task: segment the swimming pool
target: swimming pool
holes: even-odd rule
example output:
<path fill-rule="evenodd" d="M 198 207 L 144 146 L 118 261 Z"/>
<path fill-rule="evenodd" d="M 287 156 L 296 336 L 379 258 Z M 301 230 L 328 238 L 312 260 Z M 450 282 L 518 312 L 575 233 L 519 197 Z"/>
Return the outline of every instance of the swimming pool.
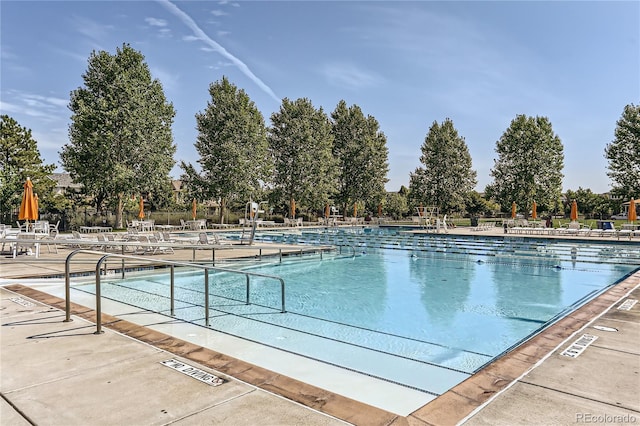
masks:
<path fill-rule="evenodd" d="M 245 278 L 227 273 L 210 274 L 211 292 L 209 304 L 213 329 L 392 382 L 433 395 L 439 395 L 501 355 L 637 269 L 640 261 L 636 244 L 589 243 L 523 238 L 477 238 L 355 229 L 351 230 L 259 234 L 257 240 L 311 244 L 350 245 L 349 256 L 304 257 L 279 263 L 267 261 L 243 266 L 253 271 L 282 277 L 286 283 L 286 313 L 280 313 L 280 288 L 273 281 L 252 279 L 251 305 L 245 304 Z M 169 279 L 166 274 L 156 273 L 119 280 L 103 280 L 102 295 L 147 310 L 168 314 Z M 176 318 L 204 325 L 203 278 L 199 272 L 180 272 L 176 292 Z M 85 291 L 94 292 L 92 283 L 81 286 Z"/>

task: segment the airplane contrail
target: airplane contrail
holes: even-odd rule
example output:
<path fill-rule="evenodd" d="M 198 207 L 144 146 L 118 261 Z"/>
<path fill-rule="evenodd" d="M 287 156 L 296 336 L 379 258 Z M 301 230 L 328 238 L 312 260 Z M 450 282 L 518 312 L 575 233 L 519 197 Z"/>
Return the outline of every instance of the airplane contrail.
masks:
<path fill-rule="evenodd" d="M 248 77 L 270 96 L 280 104 L 282 100 L 276 96 L 272 89 L 256 76 L 248 67 L 245 63 L 230 53 L 222 46 L 212 39 L 195 23 L 191 17 L 168 0 L 156 0 L 170 12 L 177 17 L 192 30 L 196 37 L 207 44 L 219 53 L 231 61 Z"/>

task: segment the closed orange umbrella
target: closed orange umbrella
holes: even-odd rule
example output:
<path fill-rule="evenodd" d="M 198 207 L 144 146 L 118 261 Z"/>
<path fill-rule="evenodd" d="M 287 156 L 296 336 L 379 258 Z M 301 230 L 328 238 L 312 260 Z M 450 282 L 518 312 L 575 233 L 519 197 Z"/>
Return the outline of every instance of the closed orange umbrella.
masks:
<path fill-rule="evenodd" d="M 139 208 L 138 217 L 139 219 L 143 219 L 145 217 L 144 208 L 144 203 L 143 198 L 144 197 L 140 196 L 139 203 Z"/>
<path fill-rule="evenodd" d="M 292 198 L 290 202 L 290 214 L 291 218 L 295 218 L 296 204 L 294 199 Z"/>
<path fill-rule="evenodd" d="M 39 214 L 39 198 L 37 194 L 34 194 L 35 208 L 35 219 L 33 220 L 38 220 Z"/>
<path fill-rule="evenodd" d="M 575 199 L 572 202 L 571 206 L 570 219 L 573 221 L 577 221 L 578 217 L 578 212 L 577 203 Z"/>
<path fill-rule="evenodd" d="M 192 203 L 192 219 L 195 220 L 197 215 L 197 203 L 195 198 L 193 198 Z"/>
<path fill-rule="evenodd" d="M 378 217 L 381 217 L 382 215 L 382 206 L 380 203 L 378 206 Z"/>
<path fill-rule="evenodd" d="M 357 217 L 357 203 L 354 203 L 353 217 Z"/>
<path fill-rule="evenodd" d="M 511 212 L 511 218 L 514 219 L 516 218 L 516 203 L 514 202 L 512 203 Z"/>
<path fill-rule="evenodd" d="M 628 212 L 628 220 L 632 222 L 636 220 L 637 220 L 636 204 L 634 198 L 631 198 L 631 199 Z"/>
<path fill-rule="evenodd" d="M 424 208 L 422 204 L 422 202 L 419 207 L 419 217 L 425 216 L 424 215 Z"/>
<path fill-rule="evenodd" d="M 325 218 L 329 218 L 330 214 L 330 208 L 329 203 L 326 203 L 325 210 Z"/>
<path fill-rule="evenodd" d="M 37 220 L 38 216 L 38 207 L 37 202 L 34 196 L 33 189 L 33 185 L 29 177 L 24 184 L 24 190 L 20 207 L 18 219 L 21 220 L 26 220 L 27 222 L 31 220 Z"/>
<path fill-rule="evenodd" d="M 537 204 L 535 200 L 533 201 L 532 210 L 532 219 L 537 219 Z"/>

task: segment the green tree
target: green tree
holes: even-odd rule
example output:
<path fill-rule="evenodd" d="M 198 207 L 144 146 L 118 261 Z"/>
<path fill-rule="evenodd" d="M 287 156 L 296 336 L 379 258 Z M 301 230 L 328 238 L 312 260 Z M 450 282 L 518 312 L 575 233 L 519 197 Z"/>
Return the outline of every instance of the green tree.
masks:
<path fill-rule="evenodd" d="M 0 115 L 0 219 L 4 222 L 10 222 L 11 211 L 19 208 L 23 191 L 24 183 L 29 176 L 34 186 L 34 193 L 38 194 L 41 210 L 45 209 L 52 199 L 52 191 L 56 183 L 49 177 L 55 168 L 54 164 L 44 165 L 37 146 L 37 142 L 32 137 L 31 130 L 21 126 L 16 120 L 7 115 Z"/>
<path fill-rule="evenodd" d="M 587 218 L 593 218 L 608 219 L 614 213 L 620 212 L 622 207 L 622 200 L 611 199 L 606 195 L 593 193 L 590 189 L 584 189 L 580 187 L 575 191 L 567 190 L 565 194 L 565 202 L 563 206 L 564 215 L 569 215 L 571 206 L 571 202 L 575 199 L 578 207 L 578 212 L 582 214 Z"/>
<path fill-rule="evenodd" d="M 593 217 L 602 206 L 602 200 L 603 196 L 594 193 L 589 189 L 584 189 L 580 186 L 577 191 L 567 190 L 564 198 L 567 200 L 566 212 L 570 212 L 570 207 L 571 203 L 575 198 L 578 208 L 578 212 L 588 217 Z"/>
<path fill-rule="evenodd" d="M 500 206 L 495 203 L 485 199 L 481 194 L 474 190 L 469 192 L 467 196 L 465 203 L 465 208 L 467 212 L 470 216 L 481 216 L 489 214 L 493 214 L 500 210 Z"/>
<path fill-rule="evenodd" d="M 368 211 L 377 211 L 377 207 L 385 197 L 385 185 L 388 181 L 387 176 L 389 168 L 388 161 L 388 149 L 386 145 L 386 136 L 380 131 L 378 122 L 371 116 L 365 117 L 360 108 L 356 106 L 347 107 L 346 102 L 341 100 L 332 114 L 333 124 L 332 133 L 334 137 L 333 154 L 338 162 L 339 174 L 336 201 L 343 205 L 344 211 L 348 211 L 347 206 L 351 206 L 357 202 L 363 202 Z"/>
<path fill-rule="evenodd" d="M 605 157 L 608 161 L 608 170 L 607 174 L 613 181 L 614 192 L 622 196 L 627 200 L 633 197 L 640 198 L 640 105 L 629 104 L 625 107 L 621 117 L 617 122 L 614 140 L 605 146 Z"/>
<path fill-rule="evenodd" d="M 60 154 L 63 166 L 76 182 L 83 184 L 85 192 L 94 199 L 97 209 L 105 201 L 116 209 L 116 227 L 122 227 L 123 202 L 126 197 L 138 193 L 159 192 L 170 178 L 169 173 L 174 164 L 175 147 L 171 130 L 175 112 L 172 104 L 167 102 L 161 84 L 157 79 L 153 79 L 141 53 L 125 44 L 113 56 L 106 51 L 92 52 L 88 61 L 88 70 L 83 74 L 84 86 L 72 91 L 69 107 L 72 112 L 69 134 L 71 143 L 64 145 Z"/>
<path fill-rule="evenodd" d="M 405 216 L 408 212 L 408 207 L 407 196 L 401 192 L 390 192 L 386 194 L 384 203 L 383 204 L 383 209 L 386 214 L 391 215 L 394 219 L 398 220 Z"/>
<path fill-rule="evenodd" d="M 419 160 L 425 167 L 418 167 L 410 176 L 410 201 L 436 207 L 444 214 L 464 210 L 467 195 L 476 186 L 476 173 L 472 168 L 472 160 L 465 141 L 463 137 L 459 136 L 451 120 L 447 118 L 441 125 L 434 121 L 421 148 L 422 154 Z"/>
<path fill-rule="evenodd" d="M 336 161 L 332 154 L 333 139 L 331 122 L 322 108 L 316 110 L 309 99 L 301 98 L 294 101 L 284 98 L 280 110 L 271 115 L 271 125 L 268 137 L 271 154 L 274 159 L 275 170 L 272 197 L 275 203 L 283 207 L 283 211 L 287 212 L 293 199 L 299 207 L 321 211 L 335 190 L 337 171 Z"/>
<path fill-rule="evenodd" d="M 538 206 L 539 211 L 553 211 L 561 194 L 564 162 L 563 146 L 559 137 L 554 134 L 550 121 L 545 117 L 528 117 L 524 115 L 517 115 L 508 128 L 497 142 L 495 150 L 499 154 L 490 173 L 494 180 L 485 188 L 485 196 L 496 201 L 500 205 L 503 212 L 510 211 L 512 203 L 516 203 L 520 211 L 527 213 L 535 200 Z"/>
<path fill-rule="evenodd" d="M 211 99 L 203 112 L 196 114 L 198 134 L 195 146 L 200 156 L 198 162 L 202 171 L 198 173 L 192 165 L 182 162 L 181 166 L 185 172 L 182 178 L 186 185 L 191 196 L 201 200 L 221 200 L 220 222 L 223 223 L 228 203 L 234 201 L 248 201 L 251 196 L 255 197 L 261 190 L 261 185 L 270 180 L 273 164 L 268 150 L 267 133 L 263 116 L 245 92 L 229 82 L 224 76 L 222 80 L 211 84 L 209 88 Z"/>

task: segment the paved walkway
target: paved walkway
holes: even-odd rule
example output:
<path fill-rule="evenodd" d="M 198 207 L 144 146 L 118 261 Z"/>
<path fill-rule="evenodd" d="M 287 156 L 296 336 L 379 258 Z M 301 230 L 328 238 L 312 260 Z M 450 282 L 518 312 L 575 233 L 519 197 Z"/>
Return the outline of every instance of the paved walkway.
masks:
<path fill-rule="evenodd" d="M 75 425 L 154 424 L 313 425 L 317 424 L 400 425 L 499 425 L 632 424 L 640 422 L 640 302 L 628 310 L 618 309 L 626 300 L 640 299 L 640 271 L 636 273 L 591 302 L 445 394 L 405 417 L 344 397 L 167 335 L 103 314 L 104 335 L 95 337 L 95 313 L 92 309 L 73 304 L 73 322 L 64 322 L 63 300 L 26 285 L 16 285 L 8 279 L 0 290 L 1 349 L 0 364 L 0 425 Z M 38 260 L 24 256 L 0 261 L 0 278 L 58 275 L 64 268 L 62 261 L 68 252 L 50 253 L 45 249 Z M 598 337 L 575 358 L 561 354 L 585 334 Z M 194 376 L 211 380 L 211 375 L 223 378 L 226 382 L 216 387 L 198 380 Z M 183 365 L 188 375 L 162 364 L 171 360 Z M 191 253 L 174 254 L 188 259 Z"/>

